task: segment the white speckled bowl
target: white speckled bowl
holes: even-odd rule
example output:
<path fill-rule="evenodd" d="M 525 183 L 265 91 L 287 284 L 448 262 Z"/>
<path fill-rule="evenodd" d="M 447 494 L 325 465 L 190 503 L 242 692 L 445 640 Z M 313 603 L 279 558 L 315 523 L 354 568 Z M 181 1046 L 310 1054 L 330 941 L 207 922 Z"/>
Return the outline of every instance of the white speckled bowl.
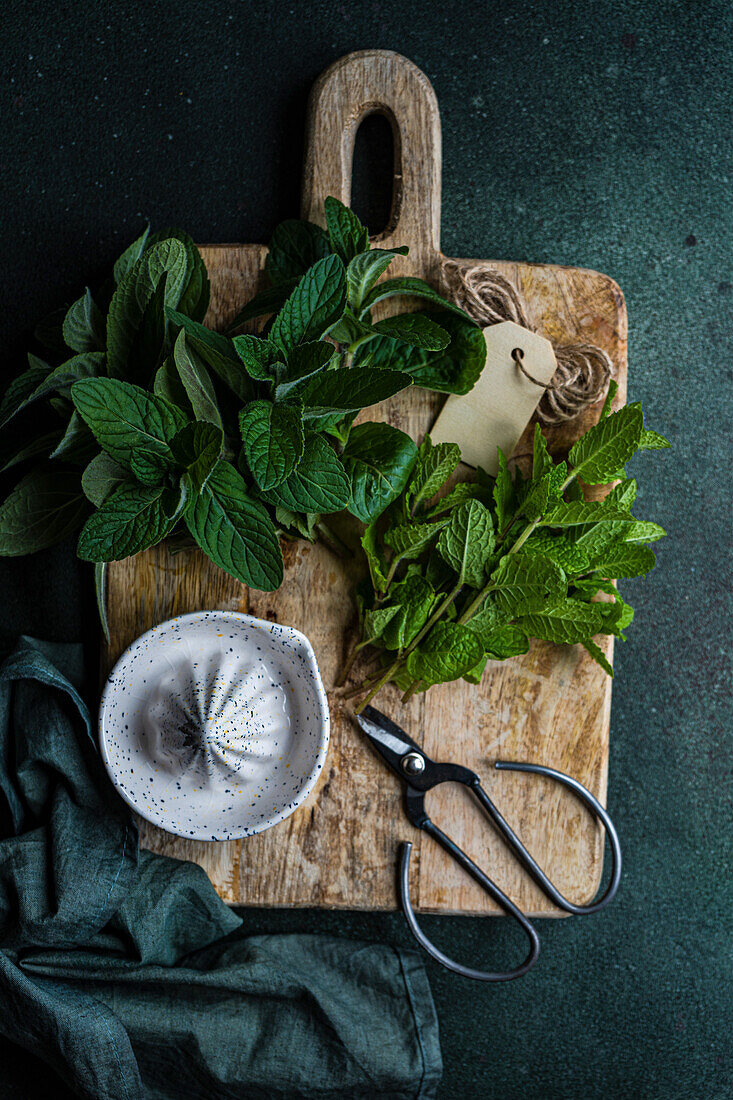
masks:
<path fill-rule="evenodd" d="M 141 816 L 170 833 L 201 840 L 231 840 L 261 832 L 289 816 L 310 794 L 326 759 L 330 724 L 328 704 L 313 650 L 307 638 L 295 629 L 245 615 L 221 611 L 191 613 L 162 623 L 138 638 L 124 653 L 111 672 L 102 694 L 99 722 L 101 752 L 108 772 L 121 795 Z"/>

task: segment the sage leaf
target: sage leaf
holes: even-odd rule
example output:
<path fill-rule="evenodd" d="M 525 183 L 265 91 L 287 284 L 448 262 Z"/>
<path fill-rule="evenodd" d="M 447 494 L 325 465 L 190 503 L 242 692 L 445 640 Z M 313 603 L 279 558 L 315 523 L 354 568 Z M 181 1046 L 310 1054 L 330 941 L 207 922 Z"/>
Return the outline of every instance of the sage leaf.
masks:
<path fill-rule="evenodd" d="M 165 538 L 175 524 L 176 517 L 170 514 L 165 505 L 172 492 L 164 487 L 154 488 L 131 484 L 123 484 L 89 517 L 80 534 L 77 549 L 78 556 L 83 560 L 98 562 L 121 560 L 144 550 Z"/>
<path fill-rule="evenodd" d="M 270 340 L 279 347 L 286 351 L 300 343 L 320 339 L 341 317 L 344 311 L 346 299 L 346 283 L 344 266 L 339 256 L 331 255 L 315 263 L 299 282 L 276 317 L 270 332 Z"/>
<path fill-rule="evenodd" d="M 411 313 L 389 317 L 375 324 L 373 328 L 376 333 L 426 351 L 442 351 L 450 342 L 450 336 L 442 327 L 423 314 Z"/>
<path fill-rule="evenodd" d="M 283 507 L 294 512 L 329 513 L 342 510 L 348 503 L 350 496 L 349 480 L 339 459 L 332 448 L 321 435 L 306 437 L 303 455 L 296 469 L 276 488 L 262 492 L 263 498 L 271 504 Z"/>
<path fill-rule="evenodd" d="M 184 472 L 187 487 L 194 493 L 200 493 L 221 456 L 224 440 L 223 432 L 218 426 L 205 422 L 197 422 L 185 425 L 171 440 L 170 447 L 176 463 Z"/>
<path fill-rule="evenodd" d="M 220 460 L 201 492 L 190 499 L 185 515 L 186 523 L 199 546 L 212 560 L 232 576 L 251 587 L 265 591 L 272 591 L 279 587 L 283 578 L 283 561 L 278 538 L 272 520 L 263 506 L 248 495 L 245 481 L 230 463 Z"/>
<path fill-rule="evenodd" d="M 19 556 L 36 552 L 62 541 L 79 527 L 87 514 L 89 506 L 80 489 L 78 472 L 51 470 L 41 467 L 29 473 L 19 482 L 0 506 L 0 556 Z"/>
<path fill-rule="evenodd" d="M 65 316 L 62 327 L 63 339 L 70 349 L 80 353 L 90 351 L 105 351 L 106 328 L 105 321 L 88 287 L 85 292 L 69 309 Z"/>
<path fill-rule="evenodd" d="M 518 623 L 530 636 L 559 644 L 572 644 L 584 641 L 601 632 L 604 620 L 603 605 L 598 603 L 587 603 L 571 598 L 564 598 L 543 612 L 524 616 L 518 619 Z"/>
<path fill-rule="evenodd" d="M 356 255 L 363 252 L 369 248 L 369 235 L 368 230 L 351 210 L 336 198 L 330 196 L 325 199 L 324 208 L 331 249 L 340 257 L 344 264 L 348 264 Z"/>
<path fill-rule="evenodd" d="M 282 483 L 293 471 L 303 455 L 305 441 L 302 414 L 298 409 L 273 404 L 265 400 L 251 402 L 240 412 L 239 421 L 246 459 L 255 481 L 260 489 L 269 490 Z"/>
<path fill-rule="evenodd" d="M 96 378 L 76 382 L 70 393 L 76 409 L 89 426 L 102 449 L 124 467 L 133 471 L 138 479 L 147 484 L 153 484 L 175 463 L 168 443 L 187 422 L 180 410 L 163 399 L 150 394 L 138 387 L 120 380 Z"/>
<path fill-rule="evenodd" d="M 411 384 L 410 376 L 398 371 L 355 367 L 345 368 L 319 372 L 312 378 L 307 380 L 297 392 L 299 402 L 303 404 L 306 418 L 319 417 L 336 413 L 354 412 L 387 399 Z"/>
<path fill-rule="evenodd" d="M 477 665 L 484 655 L 481 644 L 475 634 L 467 627 L 457 623 L 438 622 L 418 648 L 407 657 L 407 670 L 413 679 L 424 681 L 427 686 L 447 682 L 462 677 Z"/>
<path fill-rule="evenodd" d="M 84 495 L 95 507 L 100 507 L 128 477 L 128 471 L 105 452 L 101 452 L 92 459 L 82 473 L 81 484 Z"/>
<path fill-rule="evenodd" d="M 347 509 L 359 519 L 370 524 L 404 489 L 417 456 L 417 447 L 408 435 L 391 426 L 381 423 L 364 423 L 352 429 L 342 457 L 351 488 L 351 498 Z"/>
<path fill-rule="evenodd" d="M 567 595 L 567 582 L 563 570 L 548 558 L 541 555 L 530 555 L 519 552 L 505 555 L 491 575 L 490 581 L 498 610 L 504 612 L 508 617 L 546 610 L 556 605 Z"/>
<path fill-rule="evenodd" d="M 438 552 L 457 574 L 459 584 L 466 584 L 479 589 L 485 582 L 485 567 L 494 550 L 495 539 L 491 514 L 487 508 L 477 500 L 472 500 L 458 506 L 451 514 L 448 524 L 441 533 L 437 545 Z"/>
<path fill-rule="evenodd" d="M 611 480 L 636 451 L 639 445 L 644 425 L 641 407 L 633 403 L 608 416 L 593 426 L 574 444 L 569 453 L 569 462 L 576 474 L 589 484 L 601 484 Z"/>
<path fill-rule="evenodd" d="M 266 273 L 274 285 L 290 284 L 289 292 L 295 282 L 300 279 L 315 262 L 326 257 L 329 252 L 329 242 L 327 233 L 319 226 L 309 222 L 291 219 L 280 223 L 275 230 L 270 241 L 268 254 L 265 263 Z"/>
<path fill-rule="evenodd" d="M 212 381 L 201 356 L 190 345 L 184 329 L 177 337 L 174 347 L 174 361 L 182 384 L 188 397 L 196 419 L 208 422 L 222 429 L 222 421 Z"/>

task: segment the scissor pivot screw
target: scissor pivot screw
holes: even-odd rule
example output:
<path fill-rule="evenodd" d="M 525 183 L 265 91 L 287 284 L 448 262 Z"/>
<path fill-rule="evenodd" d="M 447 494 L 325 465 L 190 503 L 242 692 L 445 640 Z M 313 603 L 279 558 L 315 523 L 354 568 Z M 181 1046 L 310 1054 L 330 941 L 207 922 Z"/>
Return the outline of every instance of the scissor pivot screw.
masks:
<path fill-rule="evenodd" d="M 402 759 L 402 768 L 408 775 L 417 775 L 422 773 L 425 769 L 425 761 L 422 755 L 416 752 L 410 752 Z"/>

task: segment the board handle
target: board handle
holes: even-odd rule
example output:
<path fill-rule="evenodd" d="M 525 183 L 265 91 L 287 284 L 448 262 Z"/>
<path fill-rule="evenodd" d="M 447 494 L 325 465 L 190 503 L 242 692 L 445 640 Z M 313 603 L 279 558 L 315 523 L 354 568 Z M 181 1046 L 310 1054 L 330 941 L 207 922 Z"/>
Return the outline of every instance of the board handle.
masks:
<path fill-rule="evenodd" d="M 394 173 L 392 206 L 387 228 L 372 241 L 385 249 L 398 244 L 410 246 L 412 262 L 429 268 L 440 253 L 441 158 L 441 137 L 440 116 L 435 92 L 425 74 L 405 57 L 392 51 L 366 50 L 348 54 L 326 69 L 313 86 L 308 107 L 302 212 L 304 218 L 324 225 L 323 202 L 329 194 L 350 205 L 353 157 L 356 134 L 361 123 L 369 114 L 382 113 L 391 124 L 394 144 Z"/>

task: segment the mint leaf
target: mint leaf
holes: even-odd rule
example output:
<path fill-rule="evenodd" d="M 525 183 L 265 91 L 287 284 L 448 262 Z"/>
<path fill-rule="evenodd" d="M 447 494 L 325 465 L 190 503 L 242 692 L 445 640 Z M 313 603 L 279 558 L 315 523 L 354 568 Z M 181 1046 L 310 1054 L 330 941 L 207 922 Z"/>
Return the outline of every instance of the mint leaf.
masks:
<path fill-rule="evenodd" d="M 458 575 L 458 583 L 478 588 L 484 584 L 486 565 L 493 552 L 495 540 L 491 514 L 487 508 L 477 500 L 471 500 L 459 506 L 452 512 L 448 524 L 441 533 L 437 545 L 438 552 Z"/>
<path fill-rule="evenodd" d="M 308 380 L 325 370 L 337 354 L 331 342 L 321 341 L 302 344 L 291 350 L 286 357 L 288 361 L 282 375 L 283 380 L 276 386 L 274 396 L 276 401 L 301 402 L 301 395 L 307 387 Z"/>
<path fill-rule="evenodd" d="M 263 490 L 271 489 L 282 483 L 292 472 L 302 457 L 304 449 L 304 433 L 302 415 L 298 409 L 273 404 L 265 399 L 251 403 L 240 412 L 239 419 L 244 451 L 248 465 L 259 488 Z"/>
<path fill-rule="evenodd" d="M 291 280 L 261 291 L 250 300 L 237 314 L 227 328 L 228 334 L 235 331 L 249 321 L 262 316 L 276 313 L 285 303 L 297 284 L 296 280 Z"/>
<path fill-rule="evenodd" d="M 631 578 L 643 575 L 653 569 L 656 563 L 656 554 L 647 546 L 617 545 L 608 549 L 604 555 L 602 562 L 593 565 L 594 571 L 610 578 Z"/>
<path fill-rule="evenodd" d="M 667 448 L 671 447 L 671 443 L 664 437 L 656 432 L 644 429 L 641 434 L 639 445 L 639 450 L 654 450 Z"/>
<path fill-rule="evenodd" d="M 169 228 L 152 235 L 148 242 L 151 248 L 175 238 L 182 243 L 186 252 L 186 271 L 178 301 L 178 306 L 182 313 L 199 322 L 203 321 L 208 309 L 210 294 L 210 285 L 207 270 L 197 246 L 190 235 L 181 229 Z"/>
<path fill-rule="evenodd" d="M 266 272 L 274 285 L 291 283 L 300 279 L 316 261 L 329 255 L 329 245 L 328 236 L 321 227 L 309 222 L 291 219 L 280 223 L 275 230 L 270 241 L 268 254 L 265 263 Z"/>
<path fill-rule="evenodd" d="M 603 605 L 598 603 L 587 603 L 571 598 L 567 598 L 560 601 L 540 614 L 527 615 L 519 619 L 518 623 L 530 636 L 559 644 L 572 644 L 585 641 L 602 630 L 604 619 Z"/>
<path fill-rule="evenodd" d="M 498 459 L 498 470 L 492 493 L 496 515 L 497 527 L 502 533 L 506 526 L 514 507 L 515 495 L 514 485 L 508 469 L 507 459 L 500 447 L 497 447 Z"/>
<path fill-rule="evenodd" d="M 417 447 L 408 435 L 389 425 L 380 423 L 365 423 L 354 428 L 351 432 L 342 457 L 351 488 L 351 499 L 347 509 L 364 523 L 370 523 L 398 496 L 406 484 L 417 455 Z"/>
<path fill-rule="evenodd" d="M 273 381 L 277 378 L 280 371 L 284 369 L 284 353 L 267 339 L 247 334 L 243 334 L 233 337 L 233 345 L 239 358 L 243 364 L 249 377 L 259 381 Z"/>
<path fill-rule="evenodd" d="M 83 472 L 81 479 L 82 490 L 87 499 L 96 507 L 100 507 L 128 477 L 128 471 L 103 451 L 91 460 Z"/>
<path fill-rule="evenodd" d="M 246 373 L 242 368 L 242 360 L 237 353 L 234 341 L 227 337 L 211 330 L 174 309 L 167 307 L 166 314 L 171 321 L 185 330 L 188 344 L 231 390 L 243 402 L 249 401 L 253 395 L 253 388 Z"/>
<path fill-rule="evenodd" d="M 175 500 L 172 491 L 161 487 L 153 488 L 127 484 L 117 489 L 111 497 L 90 516 L 80 534 L 77 549 L 78 556 L 83 560 L 98 562 L 121 560 L 158 543 L 172 530 L 177 517 L 166 509 L 166 502 Z"/>
<path fill-rule="evenodd" d="M 567 575 L 579 574 L 588 570 L 590 566 L 590 560 L 581 543 L 577 542 L 566 536 L 549 534 L 538 530 L 523 545 L 522 552 L 526 554 L 541 554 L 548 557 L 563 569 Z"/>
<path fill-rule="evenodd" d="M 146 246 L 151 228 L 148 226 L 141 235 L 125 250 L 114 264 L 113 275 L 115 284 L 119 284 L 122 279 L 140 258 Z"/>
<path fill-rule="evenodd" d="M 397 606 L 393 606 L 374 610 L 369 610 L 365 612 L 364 617 L 363 629 L 362 633 L 364 642 L 371 643 L 375 642 L 382 634 L 384 629 L 391 619 L 395 616 L 399 609 Z"/>
<path fill-rule="evenodd" d="M 610 380 L 606 396 L 600 413 L 599 420 L 605 419 L 611 412 L 613 402 L 618 390 L 618 383 L 614 380 Z"/>
<path fill-rule="evenodd" d="M 75 356 L 53 369 L 30 355 L 31 368 L 13 382 L 6 392 L 0 412 L 0 427 L 4 426 L 18 413 L 35 401 L 53 394 L 67 394 L 74 383 L 79 380 L 97 376 L 103 371 L 105 363 L 104 352 L 87 352 Z"/>
<path fill-rule="evenodd" d="M 397 371 L 352 367 L 320 372 L 306 382 L 297 392 L 298 399 L 305 407 L 304 415 L 308 418 L 336 413 L 355 412 L 384 400 L 410 385 L 409 376 Z"/>
<path fill-rule="evenodd" d="M 470 391 L 483 370 L 486 359 L 486 342 L 481 329 L 457 315 L 447 312 L 432 312 L 425 315 L 436 323 L 450 336 L 450 344 L 441 352 L 429 352 L 381 335 L 357 348 L 354 358 L 355 364 L 368 363 L 374 366 L 398 368 L 410 374 L 416 384 L 439 392 L 464 394 Z"/>
<path fill-rule="evenodd" d="M 170 444 L 171 450 L 178 467 L 185 472 L 186 485 L 194 494 L 202 490 L 221 455 L 224 439 L 223 431 L 218 426 L 205 422 L 189 423 L 173 437 Z"/>
<path fill-rule="evenodd" d="M 28 354 L 29 369 L 10 382 L 4 394 L 0 407 L 0 427 L 4 426 L 32 399 L 35 392 L 47 376 L 52 373 L 54 367 L 34 355 Z"/>
<path fill-rule="evenodd" d="M 510 616 L 536 611 L 543 611 L 556 605 L 566 596 L 567 584 L 564 571 L 547 557 L 519 553 L 505 555 L 500 561 L 490 578 L 498 610 Z"/>
<path fill-rule="evenodd" d="M 0 557 L 19 556 L 36 552 L 60 542 L 79 527 L 88 511 L 88 504 L 80 490 L 78 473 L 40 468 L 26 474 L 0 506 Z"/>
<path fill-rule="evenodd" d="M 401 650 L 412 642 L 427 621 L 434 608 L 438 598 L 429 582 L 424 577 L 417 575 L 410 575 L 390 589 L 389 598 L 391 602 L 397 604 L 397 612 L 382 629 L 382 638 L 385 648 L 392 650 Z"/>
<path fill-rule="evenodd" d="M 635 479 L 624 479 L 611 489 L 604 499 L 604 503 L 608 505 L 614 505 L 626 510 L 630 509 L 636 498 L 637 486 Z"/>
<path fill-rule="evenodd" d="M 105 321 L 90 292 L 87 287 L 85 292 L 70 308 L 65 316 L 62 327 L 63 338 L 68 347 L 72 350 L 80 353 L 90 351 L 104 351 L 105 347 L 106 330 Z"/>
<path fill-rule="evenodd" d="M 325 199 L 324 208 L 331 249 L 347 264 L 358 254 L 363 252 L 369 248 L 369 235 L 368 230 L 351 210 L 337 199 L 330 196 Z"/>
<path fill-rule="evenodd" d="M 85 464 L 96 451 L 96 443 L 90 431 L 77 412 L 73 410 L 63 436 L 48 457 L 52 459 L 59 459 L 63 458 L 65 462 L 73 464 Z"/>
<path fill-rule="evenodd" d="M 452 510 L 459 505 L 477 496 L 479 491 L 475 484 L 466 482 L 459 482 L 424 515 L 427 520 L 443 514 Z"/>
<path fill-rule="evenodd" d="M 276 317 L 270 332 L 270 340 L 277 346 L 286 351 L 300 343 L 320 339 L 340 318 L 344 311 L 346 299 L 346 282 L 344 265 L 338 256 L 331 255 L 315 263 L 299 282 Z"/>
<path fill-rule="evenodd" d="M 453 311 L 466 320 L 469 320 L 465 312 L 459 307 L 442 296 L 427 283 L 421 279 L 413 277 L 398 277 L 385 280 L 371 292 L 363 304 L 363 310 L 370 310 L 379 302 L 385 299 L 400 295 L 420 298 L 429 301 L 443 309 Z"/>
<path fill-rule="evenodd" d="M 276 488 L 262 492 L 263 498 L 270 503 L 295 512 L 328 513 L 342 510 L 348 502 L 350 494 L 349 481 L 342 465 L 334 451 L 321 435 L 306 437 L 303 455 L 296 469 Z"/>
<path fill-rule="evenodd" d="M 186 246 L 179 240 L 172 238 L 160 242 L 146 250 L 120 281 L 111 299 L 107 319 L 107 361 L 109 373 L 114 377 L 124 376 L 127 372 L 136 338 L 142 325 L 146 309 L 156 293 L 159 283 L 165 277 L 165 289 L 163 305 L 176 306 L 186 285 L 188 266 Z"/>
<path fill-rule="evenodd" d="M 386 586 L 386 566 L 378 544 L 376 523 L 371 523 L 366 529 L 360 541 L 366 557 L 373 588 L 378 593 L 383 592 Z"/>
<path fill-rule="evenodd" d="M 175 406 L 187 416 L 193 416 L 193 410 L 173 357 L 170 355 L 164 359 L 154 376 L 152 388 L 154 395 L 161 398 Z"/>
<path fill-rule="evenodd" d="M 213 561 L 231 575 L 245 584 L 264 591 L 272 591 L 279 587 L 283 578 L 283 562 L 279 542 L 273 523 L 263 505 L 249 497 L 244 480 L 230 463 L 220 460 L 208 480 L 201 493 L 192 497 L 185 513 L 186 523 L 199 546 Z"/>
<path fill-rule="evenodd" d="M 625 542 L 630 543 L 647 543 L 655 541 L 666 536 L 666 531 L 659 525 L 655 523 L 647 521 L 634 521 L 626 530 L 624 536 Z"/>
<path fill-rule="evenodd" d="M 119 380 L 98 378 L 76 382 L 70 393 L 76 409 L 89 426 L 102 449 L 146 484 L 154 484 L 174 463 L 169 445 L 170 441 L 185 424 L 186 419 L 179 409 L 133 385 Z"/>
<path fill-rule="evenodd" d="M 633 517 L 627 510 L 605 502 L 580 502 L 560 503 L 551 508 L 541 519 L 541 526 L 558 527 L 568 527 L 599 523 L 608 523 L 622 521 L 632 521 Z"/>
<path fill-rule="evenodd" d="M 481 660 L 466 673 L 462 677 L 464 681 L 476 685 L 480 684 L 489 659 L 488 655 L 484 655 Z"/>
<path fill-rule="evenodd" d="M 436 523 L 410 523 L 389 527 L 384 536 L 384 541 L 395 553 L 400 559 L 411 560 L 417 558 L 420 554 L 437 536 L 449 521 L 443 520 Z"/>
<path fill-rule="evenodd" d="M 582 642 L 583 647 L 589 654 L 612 679 L 614 676 L 614 671 L 612 666 L 599 646 L 590 639 Z"/>
<path fill-rule="evenodd" d="M 405 495 L 407 503 L 412 502 L 413 513 L 419 505 L 428 501 L 436 494 L 459 465 L 461 458 L 460 448 L 457 444 L 449 443 L 433 444 L 428 434 L 419 448 L 416 462 Z"/>
<path fill-rule="evenodd" d="M 174 346 L 174 361 L 183 386 L 191 404 L 195 418 L 222 428 L 222 421 L 213 385 L 203 360 L 189 344 L 185 331 L 180 331 Z"/>
<path fill-rule="evenodd" d="M 395 255 L 394 251 L 378 249 L 374 249 L 370 251 L 362 252 L 351 259 L 348 264 L 346 273 L 347 283 L 347 295 L 349 304 L 357 314 L 361 311 L 365 298 L 374 285 L 391 263 Z M 370 307 L 364 305 L 365 310 Z"/>
<path fill-rule="evenodd" d="M 372 326 L 376 333 L 426 351 L 440 351 L 447 347 L 450 342 L 450 336 L 442 327 L 423 314 L 409 313 L 387 318 Z"/>
<path fill-rule="evenodd" d="M 533 444 L 533 455 L 532 478 L 533 482 L 538 482 L 547 474 L 553 471 L 555 467 L 553 460 L 548 451 L 547 444 L 539 423 L 535 424 Z"/>
<path fill-rule="evenodd" d="M 481 661 L 483 654 L 481 643 L 473 632 L 467 627 L 457 623 L 438 622 L 418 648 L 407 657 L 407 670 L 413 679 L 424 681 L 426 685 L 448 682 L 465 675 Z"/>
<path fill-rule="evenodd" d="M 608 416 L 589 429 L 572 447 L 569 454 L 569 462 L 576 474 L 589 484 L 602 484 L 610 481 L 638 449 L 643 429 L 643 414 L 640 406 L 633 403 Z"/>
<path fill-rule="evenodd" d="M 494 633 L 485 638 L 483 642 L 487 656 L 493 660 L 504 660 L 527 653 L 530 647 L 529 639 L 525 631 L 515 624 L 504 624 L 496 629 Z M 465 624 L 470 628 L 471 622 Z"/>
<path fill-rule="evenodd" d="M 41 455 L 48 456 L 50 451 L 59 442 L 60 432 L 55 430 L 38 437 L 22 446 L 8 457 L 3 456 L 4 460 L 0 466 L 1 473 L 31 458 Z"/>

